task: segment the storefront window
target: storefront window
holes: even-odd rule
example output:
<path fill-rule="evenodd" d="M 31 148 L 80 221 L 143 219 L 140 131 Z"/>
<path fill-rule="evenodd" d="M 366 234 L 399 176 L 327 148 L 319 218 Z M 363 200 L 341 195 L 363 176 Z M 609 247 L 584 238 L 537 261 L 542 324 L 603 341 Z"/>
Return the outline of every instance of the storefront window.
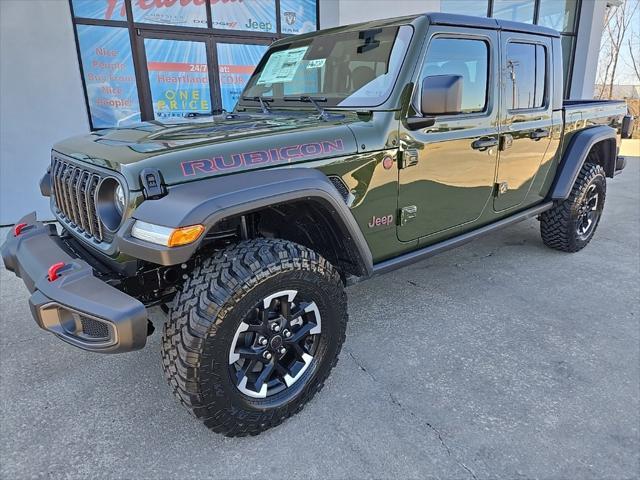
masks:
<path fill-rule="evenodd" d="M 205 0 L 184 0 L 178 1 L 156 0 L 132 0 L 132 11 L 135 22 L 192 27 L 207 27 L 207 17 Z"/>
<path fill-rule="evenodd" d="M 103 20 L 115 20 L 126 21 L 126 17 L 125 0 L 72 0 L 73 13 L 76 17 Z"/>
<path fill-rule="evenodd" d="M 276 7 L 275 0 L 211 0 L 212 27 L 216 29 L 239 30 L 265 33 L 276 32 L 277 23 L 276 20 Z"/>
<path fill-rule="evenodd" d="M 488 10 L 488 0 L 441 0 L 440 7 L 440 11 L 447 13 L 451 13 L 486 17 Z"/>
<path fill-rule="evenodd" d="M 281 26 L 281 32 L 284 34 L 300 34 L 315 31 L 317 26 L 317 2 L 314 0 L 281 0 L 280 6 Z"/>
<path fill-rule="evenodd" d="M 540 2 L 540 7 L 538 19 L 538 24 L 547 27 L 552 28 L 561 32 L 573 32 L 574 28 L 574 21 L 577 9 L 577 0 L 554 0 L 550 1 L 544 1 Z"/>
<path fill-rule="evenodd" d="M 240 95 L 258 62 L 274 39 L 315 31 L 318 23 L 318 0 L 70 0 L 82 65 L 82 72 L 92 129 L 122 126 L 141 121 L 181 118 L 192 113 L 216 113 L 223 109 L 229 111 L 234 109 Z"/>
<path fill-rule="evenodd" d="M 569 74 L 571 66 L 571 61 L 573 54 L 573 46 L 575 40 L 573 36 L 568 36 L 562 35 L 561 39 L 563 62 L 563 68 L 564 90 L 565 96 L 568 96 Z"/>
<path fill-rule="evenodd" d="M 161 39 L 152 39 L 146 38 L 144 42 L 153 108 L 154 118 L 161 120 L 173 118 L 183 118 L 190 113 L 211 113 L 211 99 L 206 47 L 204 42 Z"/>
<path fill-rule="evenodd" d="M 529 23 L 533 23 L 534 15 L 534 8 L 535 4 L 534 0 L 494 0 L 493 7 L 492 17 L 499 19 Z"/>
<path fill-rule="evenodd" d="M 123 28 L 89 25 L 77 25 L 77 31 L 85 83 L 93 129 L 124 125 L 135 122 L 140 120 L 140 110 L 128 30 Z"/>
<path fill-rule="evenodd" d="M 241 93 L 259 61 L 269 47 L 262 45 L 228 44 L 218 43 L 217 48 L 222 108 L 227 111 L 233 111 Z"/>

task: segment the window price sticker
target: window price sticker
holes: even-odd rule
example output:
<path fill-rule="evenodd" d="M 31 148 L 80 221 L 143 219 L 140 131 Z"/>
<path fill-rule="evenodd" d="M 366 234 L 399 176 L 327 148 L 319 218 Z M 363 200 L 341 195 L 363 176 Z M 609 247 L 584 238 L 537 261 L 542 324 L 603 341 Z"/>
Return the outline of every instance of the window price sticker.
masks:
<path fill-rule="evenodd" d="M 276 83 L 287 83 L 292 81 L 301 62 L 308 49 L 308 46 L 273 53 L 269 58 L 256 84 L 260 85 Z"/>
<path fill-rule="evenodd" d="M 325 65 L 326 59 L 322 58 L 323 59 L 313 59 L 308 61 L 306 69 L 310 69 L 321 68 Z"/>

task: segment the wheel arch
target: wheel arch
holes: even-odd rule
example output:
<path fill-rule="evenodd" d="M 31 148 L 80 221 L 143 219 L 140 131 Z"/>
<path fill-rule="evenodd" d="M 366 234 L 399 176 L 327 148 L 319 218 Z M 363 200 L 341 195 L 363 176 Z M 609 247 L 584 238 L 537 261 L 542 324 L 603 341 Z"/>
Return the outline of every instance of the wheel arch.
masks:
<path fill-rule="evenodd" d="M 609 126 L 596 126 L 581 131 L 573 135 L 567 148 L 564 152 L 556 179 L 551 191 L 550 199 L 555 200 L 564 200 L 568 197 L 582 167 L 589 157 L 594 158 L 596 163 L 602 166 L 607 176 L 611 178 L 615 175 L 617 151 L 617 131 Z"/>
<path fill-rule="evenodd" d="M 372 256 L 365 239 L 344 199 L 326 175 L 315 169 L 295 168 L 257 171 L 203 180 L 172 187 L 167 195 L 161 199 L 143 202 L 134 213 L 130 223 L 137 219 L 149 223 L 171 227 L 203 224 L 208 233 L 220 223 L 250 215 L 267 215 L 277 219 L 277 211 L 289 213 L 279 227 L 283 239 L 294 241 L 315 250 L 333 263 L 342 273 L 365 277 L 372 274 Z M 196 243 L 182 247 L 170 248 L 152 245 L 124 234 L 120 242 L 121 251 L 137 258 L 165 265 L 173 265 L 187 261 L 200 247 L 205 235 Z M 310 219 L 314 220 L 315 230 L 307 229 L 305 235 L 301 235 L 301 224 L 310 225 Z"/>

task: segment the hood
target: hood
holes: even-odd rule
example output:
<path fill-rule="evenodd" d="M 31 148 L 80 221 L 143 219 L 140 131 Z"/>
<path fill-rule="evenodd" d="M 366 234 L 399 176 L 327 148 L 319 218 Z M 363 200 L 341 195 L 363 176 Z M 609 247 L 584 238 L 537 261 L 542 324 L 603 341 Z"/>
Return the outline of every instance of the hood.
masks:
<path fill-rule="evenodd" d="M 54 150 L 77 160 L 121 172 L 125 177 L 131 189 L 140 189 L 139 174 L 145 168 L 155 168 L 160 171 L 166 184 L 170 185 L 200 178 L 239 172 L 250 169 L 273 167 L 357 153 L 357 142 L 348 124 L 361 121 L 356 113 L 347 112 L 328 121 L 320 119 L 317 114 L 292 112 L 270 114 L 228 114 L 177 123 L 146 122 L 115 129 L 100 130 L 89 135 L 71 138 L 55 145 Z"/>

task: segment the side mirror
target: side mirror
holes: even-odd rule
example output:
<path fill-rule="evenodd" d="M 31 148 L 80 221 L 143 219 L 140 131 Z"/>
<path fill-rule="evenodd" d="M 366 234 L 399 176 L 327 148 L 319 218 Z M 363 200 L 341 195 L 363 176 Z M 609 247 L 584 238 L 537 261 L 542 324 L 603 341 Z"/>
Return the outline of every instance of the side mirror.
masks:
<path fill-rule="evenodd" d="M 435 116 L 439 115 L 456 114 L 461 112 L 463 80 L 463 77 L 459 75 L 437 75 L 425 77 L 422 82 L 420 101 L 420 112 L 423 117 L 411 117 L 407 119 L 408 127 L 413 130 L 429 127 L 435 123 Z"/>
<path fill-rule="evenodd" d="M 422 82 L 421 95 L 421 113 L 426 116 L 437 115 L 456 114 L 461 112 L 463 81 L 463 77 L 459 75 L 437 75 L 425 77 Z"/>

